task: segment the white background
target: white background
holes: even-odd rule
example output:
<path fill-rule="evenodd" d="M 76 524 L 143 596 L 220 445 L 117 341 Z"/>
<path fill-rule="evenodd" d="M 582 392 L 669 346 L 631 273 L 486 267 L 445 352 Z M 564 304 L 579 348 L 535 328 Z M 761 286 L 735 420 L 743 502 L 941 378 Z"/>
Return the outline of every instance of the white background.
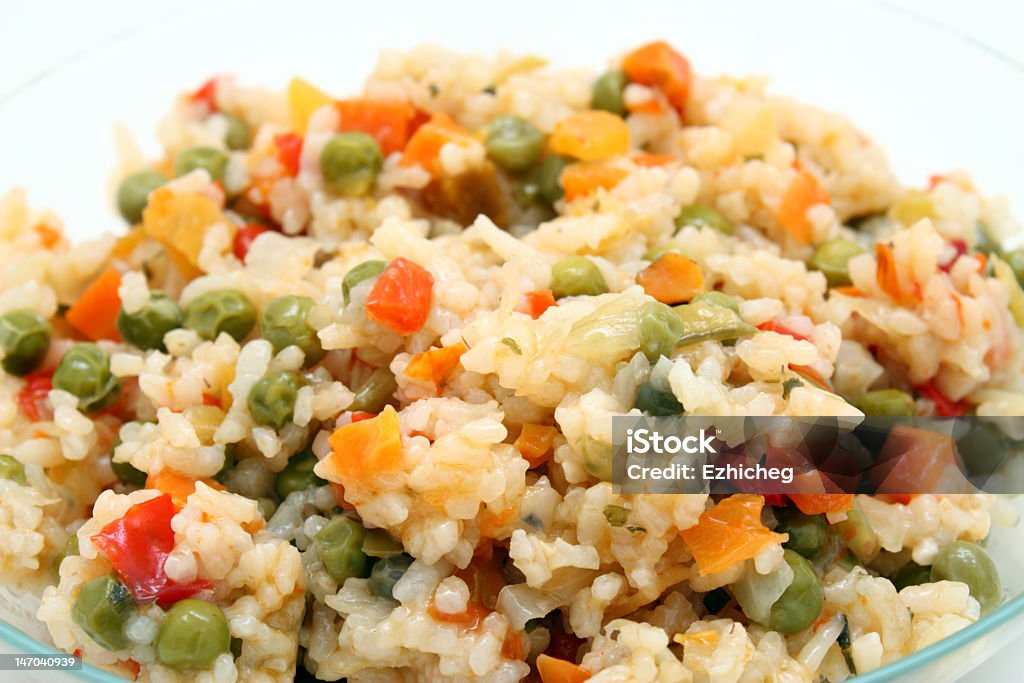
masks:
<path fill-rule="evenodd" d="M 196 4 L 196 0 L 170 0 L 159 4 L 136 0 L 107 0 L 88 2 L 64 2 L 29 0 L 0 0 L 0 97 L 37 77 L 46 71 L 116 36 L 160 19 L 183 7 Z M 988 0 L 969 2 L 961 0 L 889 0 L 908 12 L 945 25 L 1024 64 L 1024 3 L 1007 0 Z M 963 679 L 964 683 L 992 683 L 1024 679 L 1024 638 Z M 0 678 L 14 683 L 13 674 L 3 674 Z M 277 3 L 278 11 L 287 11 L 287 3 Z"/>

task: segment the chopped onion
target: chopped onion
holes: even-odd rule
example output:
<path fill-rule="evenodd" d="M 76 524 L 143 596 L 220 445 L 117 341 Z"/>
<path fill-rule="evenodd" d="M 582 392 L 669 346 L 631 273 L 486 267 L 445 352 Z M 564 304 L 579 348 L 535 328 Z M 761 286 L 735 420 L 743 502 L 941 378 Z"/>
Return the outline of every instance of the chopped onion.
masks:
<path fill-rule="evenodd" d="M 732 591 L 743 611 L 748 618 L 761 624 L 767 623 L 771 608 L 789 586 L 793 579 L 794 573 L 788 563 L 784 562 L 775 570 L 765 575 L 759 574 L 754 567 L 752 562 L 748 561 L 744 575 L 737 581 L 731 585 Z"/>
<path fill-rule="evenodd" d="M 529 620 L 543 617 L 564 603 L 560 597 L 540 589 L 530 587 L 525 583 L 504 586 L 500 591 L 495 608 L 507 617 L 514 629 L 521 631 Z"/>

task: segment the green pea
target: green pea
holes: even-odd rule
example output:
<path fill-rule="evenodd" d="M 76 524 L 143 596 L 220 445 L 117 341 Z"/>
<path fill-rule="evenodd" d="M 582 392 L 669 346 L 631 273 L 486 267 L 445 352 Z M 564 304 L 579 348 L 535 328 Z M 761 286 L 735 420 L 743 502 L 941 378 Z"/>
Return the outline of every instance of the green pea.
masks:
<path fill-rule="evenodd" d="M 248 124 L 241 118 L 232 114 L 222 113 L 226 123 L 225 145 L 232 150 L 243 150 L 248 148 L 250 144 L 250 129 Z"/>
<path fill-rule="evenodd" d="M 394 600 L 393 591 L 395 585 L 405 574 L 414 561 L 412 557 L 406 554 L 401 554 L 380 559 L 372 568 L 369 578 L 369 589 L 375 596 L 389 600 Z"/>
<path fill-rule="evenodd" d="M 314 536 L 313 543 L 329 576 L 340 586 L 349 578 L 364 578 L 369 575 L 370 563 L 368 556 L 361 550 L 366 530 L 357 522 L 347 516 L 338 516 L 333 519 Z"/>
<path fill-rule="evenodd" d="M 766 626 L 772 630 L 787 634 L 799 632 L 811 625 L 820 614 L 824 603 L 824 592 L 816 571 L 811 563 L 797 552 L 787 549 L 784 553 L 784 560 L 794 572 L 794 577 L 789 586 L 771 608 Z"/>
<path fill-rule="evenodd" d="M 1008 252 L 1003 255 L 1003 259 L 1011 268 L 1018 282 L 1024 288 L 1024 248 L 1019 248 Z"/>
<path fill-rule="evenodd" d="M 662 356 L 670 356 L 678 343 L 683 331 L 683 324 L 680 318 L 668 305 L 658 302 L 647 302 L 640 307 L 638 323 L 639 327 L 640 349 L 652 363 Z"/>
<path fill-rule="evenodd" d="M 359 196 L 369 193 L 383 164 L 383 156 L 378 144 L 371 136 L 361 132 L 346 132 L 333 136 L 324 147 L 320 155 L 320 168 L 325 184 L 333 191 L 339 194 L 349 196 Z"/>
<path fill-rule="evenodd" d="M 166 183 L 167 179 L 163 174 L 151 169 L 144 169 L 131 173 L 122 179 L 117 191 L 116 201 L 119 212 L 127 223 L 134 225 L 142 221 L 144 209 L 147 205 L 149 194 Z"/>
<path fill-rule="evenodd" d="M 0 316 L 0 347 L 3 351 L 2 367 L 7 372 L 14 375 L 24 375 L 35 369 L 42 361 L 48 352 L 52 333 L 50 325 L 35 314 L 25 311 L 12 311 Z"/>
<path fill-rule="evenodd" d="M 701 302 L 716 306 L 724 307 L 738 314 L 740 313 L 740 308 L 739 303 L 735 297 L 716 291 L 708 291 L 697 296 L 692 300 L 695 302 Z"/>
<path fill-rule="evenodd" d="M 638 389 L 635 403 L 635 407 L 645 414 L 656 416 L 669 416 L 681 414 L 684 410 L 683 406 L 672 393 L 657 390 L 648 382 L 643 382 Z"/>
<path fill-rule="evenodd" d="M 710 341 L 729 341 L 754 333 L 758 330 L 747 323 L 734 311 L 730 308 L 696 300 L 690 303 L 674 307 L 675 314 L 682 320 L 683 326 L 679 344 L 685 346 Z"/>
<path fill-rule="evenodd" d="M 705 205 L 693 204 L 683 208 L 675 219 L 675 224 L 678 229 L 688 226 L 700 228 L 709 228 L 731 236 L 734 228 L 733 224 L 718 211 Z"/>
<path fill-rule="evenodd" d="M 843 543 L 857 559 L 864 563 L 869 563 L 877 556 L 881 548 L 879 540 L 876 533 L 865 517 L 856 499 L 853 508 L 847 511 L 847 518 L 832 525 L 833 529 L 838 533 Z"/>
<path fill-rule="evenodd" d="M 388 264 L 385 260 L 370 260 L 359 264 L 348 271 L 344 277 L 342 283 L 342 291 L 345 304 L 349 302 L 351 289 L 365 281 L 379 276 L 386 268 Z"/>
<path fill-rule="evenodd" d="M 261 497 L 256 499 L 258 510 L 265 521 L 269 521 L 276 511 L 278 504 L 272 498 L 266 497 Z"/>
<path fill-rule="evenodd" d="M 925 584 L 931 582 L 931 567 L 919 565 L 913 562 L 909 562 L 902 567 L 893 579 L 893 583 L 897 591 L 901 590 L 906 587 Z"/>
<path fill-rule="evenodd" d="M 23 464 L 12 456 L 7 454 L 0 454 L 0 479 L 10 480 L 19 485 L 27 485 L 26 473 Z"/>
<path fill-rule="evenodd" d="M 81 342 L 68 349 L 62 357 L 52 378 L 53 387 L 75 395 L 79 400 L 79 407 L 88 412 L 99 410 L 115 400 L 120 389 L 120 380 L 110 372 L 110 355 L 97 345 L 90 342 Z"/>
<path fill-rule="evenodd" d="M 309 323 L 309 314 L 314 304 L 313 300 L 307 297 L 287 295 L 276 298 L 264 309 L 260 322 L 261 335 L 272 343 L 275 354 L 288 346 L 297 345 L 304 353 L 306 366 L 313 365 L 321 360 L 325 354 L 315 328 Z"/>
<path fill-rule="evenodd" d="M 683 248 L 678 245 L 670 244 L 666 244 L 653 247 L 644 254 L 643 259 L 647 261 L 653 262 L 662 256 L 667 253 L 676 253 L 685 255 Z"/>
<path fill-rule="evenodd" d="M 176 157 L 174 167 L 175 175 L 180 177 L 198 169 L 203 169 L 207 171 L 213 181 L 223 181 L 224 175 L 228 161 L 228 154 L 220 149 L 204 146 L 198 146 L 181 150 Z"/>
<path fill-rule="evenodd" d="M 588 258 L 581 256 L 573 256 L 561 260 L 552 267 L 552 274 L 550 287 L 556 299 L 571 296 L 593 296 L 606 293 L 608 289 L 605 279 L 597 265 Z"/>
<path fill-rule="evenodd" d="M 537 180 L 539 196 L 549 204 L 553 204 L 564 196 L 564 192 L 560 180 L 562 172 L 570 161 L 567 157 L 555 154 L 549 154 L 541 164 L 537 174 Z"/>
<path fill-rule="evenodd" d="M 353 400 L 349 407 L 351 411 L 374 413 L 379 413 L 392 398 L 397 388 L 397 383 L 393 374 L 387 367 L 376 370 L 356 389 Z"/>
<path fill-rule="evenodd" d="M 932 582 L 945 580 L 962 582 L 969 587 L 971 596 L 979 602 L 984 613 L 999 605 L 1002 600 L 1002 587 L 997 568 L 988 553 L 978 544 L 964 541 L 955 541 L 942 548 L 931 566 L 930 578 Z"/>
<path fill-rule="evenodd" d="M 816 249 L 811 260 L 811 266 L 824 274 L 830 287 L 846 286 L 851 284 L 848 266 L 848 262 L 851 258 L 864 252 L 864 248 L 855 242 L 848 240 L 836 240 L 821 244 Z"/>
<path fill-rule="evenodd" d="M 612 481 L 612 466 L 613 448 L 612 444 L 587 436 L 582 439 L 578 447 L 582 457 L 584 469 L 592 476 L 602 481 Z"/>
<path fill-rule="evenodd" d="M 119 580 L 116 575 L 106 575 L 94 579 L 86 583 L 80 588 L 71 612 L 72 620 L 95 642 L 106 649 L 112 651 L 125 649 L 131 643 L 125 634 L 125 625 L 134 612 L 135 603 L 127 586 Z"/>
<path fill-rule="evenodd" d="M 184 326 L 195 331 L 201 338 L 212 341 L 222 332 L 227 333 L 237 341 L 241 341 L 252 329 L 256 320 L 256 311 L 249 299 L 239 291 L 230 289 L 208 291 L 196 297 L 184 308 Z"/>
<path fill-rule="evenodd" d="M 200 599 L 185 599 L 175 604 L 166 614 L 158 632 L 154 646 L 157 661 L 170 668 L 180 670 L 209 668 L 220 655 L 231 652 L 231 636 L 227 617 L 219 607 Z"/>
<path fill-rule="evenodd" d="M 897 389 L 883 389 L 866 392 L 855 399 L 852 404 L 866 415 L 871 416 L 913 416 L 915 411 L 914 400 L 910 395 Z"/>
<path fill-rule="evenodd" d="M 502 116 L 491 120 L 486 129 L 485 147 L 489 158 L 504 169 L 514 172 L 526 170 L 538 161 L 543 151 L 544 143 L 544 136 L 536 126 L 527 120 L 514 116 Z"/>
<path fill-rule="evenodd" d="M 183 322 L 183 314 L 180 307 L 174 299 L 159 291 L 154 291 L 143 308 L 130 314 L 121 307 L 117 319 L 117 327 L 124 341 L 142 350 L 158 350 L 165 351 L 164 336 L 167 332 L 181 327 Z"/>
<path fill-rule="evenodd" d="M 277 475 L 275 490 L 279 499 L 284 500 L 291 493 L 305 490 L 311 486 L 324 486 L 326 482 L 315 474 L 313 470 L 318 460 L 311 450 L 306 449 L 292 456 L 284 469 Z"/>
<path fill-rule="evenodd" d="M 957 441 L 957 448 L 970 475 L 991 474 L 997 470 L 1001 464 L 1015 452 L 1015 447 L 1011 439 L 993 422 L 975 420 L 970 423 L 970 430 Z"/>
<path fill-rule="evenodd" d="M 593 84 L 592 91 L 591 108 L 610 112 L 619 116 L 625 116 L 627 112 L 623 99 L 623 92 L 628 82 L 623 72 L 619 70 L 609 70 L 600 76 Z"/>
<path fill-rule="evenodd" d="M 828 525 L 823 515 L 807 515 L 794 508 L 775 508 L 775 513 L 779 523 L 774 530 L 778 533 L 785 533 L 789 535 L 788 541 L 784 543 L 783 547 L 794 551 L 806 558 L 810 558 L 817 554 L 825 545 L 828 535 Z"/>
<path fill-rule="evenodd" d="M 299 377 L 293 372 L 276 372 L 262 378 L 253 385 L 248 397 L 248 405 L 250 413 L 257 424 L 279 430 L 292 419 L 298 390 L 300 386 Z"/>

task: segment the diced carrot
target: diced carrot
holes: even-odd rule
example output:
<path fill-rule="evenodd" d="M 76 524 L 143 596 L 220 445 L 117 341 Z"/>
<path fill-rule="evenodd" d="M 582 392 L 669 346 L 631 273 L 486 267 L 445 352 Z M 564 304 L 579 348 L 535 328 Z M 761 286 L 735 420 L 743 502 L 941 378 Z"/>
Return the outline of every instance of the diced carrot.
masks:
<path fill-rule="evenodd" d="M 934 190 L 938 185 L 947 180 L 946 176 L 942 174 L 933 174 L 929 176 L 928 183 L 928 190 Z"/>
<path fill-rule="evenodd" d="M 439 160 L 441 148 L 450 143 L 461 146 L 467 146 L 475 142 L 475 138 L 467 131 L 460 126 L 446 113 L 436 113 L 427 122 L 420 126 L 408 141 L 399 164 L 401 166 L 420 166 L 426 170 L 435 178 L 441 177 L 443 173 Z"/>
<path fill-rule="evenodd" d="M 900 284 L 892 246 L 878 241 L 875 245 L 876 269 L 876 282 L 880 288 L 896 301 L 904 303 L 908 298 Z"/>
<path fill-rule="evenodd" d="M 613 188 L 628 174 L 624 169 L 600 163 L 572 164 L 563 171 L 560 180 L 564 191 L 565 201 L 570 202 L 577 198 L 587 196 L 595 192 L 600 188 L 608 190 Z"/>
<path fill-rule="evenodd" d="M 812 515 L 850 510 L 853 506 L 853 494 L 800 494 L 792 493 L 787 495 L 803 514 Z"/>
<path fill-rule="evenodd" d="M 642 46 L 629 54 L 623 60 L 622 67 L 628 79 L 632 82 L 658 89 L 665 94 L 669 102 L 681 115 L 684 111 L 686 102 L 691 88 L 692 74 L 688 60 L 664 41 L 657 41 Z"/>
<path fill-rule="evenodd" d="M 219 491 L 227 490 L 221 484 L 211 478 L 203 478 L 198 480 L 194 478 L 185 476 L 168 469 L 163 469 L 159 473 L 148 475 L 145 488 L 154 489 L 171 496 L 173 502 L 178 509 L 183 508 L 187 502 L 188 497 L 195 492 L 197 480 Z"/>
<path fill-rule="evenodd" d="M 522 638 L 519 632 L 514 631 L 510 628 L 506 633 L 500 653 L 503 658 L 511 660 L 520 660 L 524 659 L 525 653 L 523 646 Z"/>
<path fill-rule="evenodd" d="M 474 601 L 470 600 L 465 611 L 459 613 L 451 614 L 438 610 L 435 605 L 432 597 L 429 602 L 427 612 L 434 619 L 441 622 L 456 624 L 468 631 L 474 630 L 480 626 L 491 611 Z"/>
<path fill-rule="evenodd" d="M 448 377 L 458 365 L 461 357 L 468 349 L 464 342 L 458 342 L 456 344 L 438 349 L 429 349 L 413 356 L 406 367 L 405 374 L 411 378 L 423 381 L 430 381 L 440 391 Z"/>
<path fill-rule="evenodd" d="M 529 291 L 524 296 L 526 309 L 530 316 L 535 319 L 540 317 L 549 308 L 557 305 L 552 290 L 548 289 Z"/>
<path fill-rule="evenodd" d="M 353 411 L 350 417 L 352 422 L 358 422 L 376 417 L 375 413 L 366 412 L 362 411 Z"/>
<path fill-rule="evenodd" d="M 829 193 L 813 174 L 803 168 L 798 168 L 796 176 L 785 191 L 776 217 L 780 224 L 788 230 L 792 236 L 802 244 L 810 244 L 813 240 L 813 226 L 807 216 L 808 209 L 817 204 L 828 203 L 830 200 Z"/>
<path fill-rule="evenodd" d="M 297 134 L 291 132 L 275 135 L 273 139 L 277 152 L 276 157 L 280 165 L 287 175 L 292 177 L 296 176 L 299 170 L 301 153 L 304 142 L 304 138 Z"/>
<path fill-rule="evenodd" d="M 44 222 L 41 222 L 34 225 L 33 228 L 39 239 L 41 245 L 46 249 L 51 250 L 62 242 L 63 238 L 62 232 L 58 229 Z"/>
<path fill-rule="evenodd" d="M 694 260 L 674 252 L 666 252 L 637 275 L 636 282 L 643 287 L 646 293 L 662 303 L 671 304 L 685 303 L 706 290 L 705 278 L 700 267 Z"/>
<path fill-rule="evenodd" d="M 498 513 L 494 513 L 487 511 L 481 516 L 479 528 L 481 537 L 486 538 L 493 538 L 497 537 L 500 531 L 504 529 L 517 511 L 516 507 L 510 506 Z"/>
<path fill-rule="evenodd" d="M 591 673 L 586 669 L 572 662 L 552 657 L 546 654 L 541 654 L 537 657 L 536 664 L 537 670 L 543 683 L 583 683 L 591 677 Z"/>
<path fill-rule="evenodd" d="M 288 96 L 289 110 L 292 127 L 300 136 L 304 136 L 310 116 L 318 109 L 331 103 L 332 99 L 329 95 L 307 81 L 296 77 L 291 80 L 288 87 Z"/>
<path fill-rule="evenodd" d="M 674 155 L 666 154 L 639 153 L 631 158 L 636 165 L 644 167 L 654 167 L 666 165 L 674 162 L 678 159 Z"/>
<path fill-rule="evenodd" d="M 587 110 L 572 114 L 558 122 L 549 140 L 550 149 L 555 153 L 567 155 L 583 161 L 596 161 L 624 154 L 629 150 L 630 130 L 625 121 L 619 116 L 603 110 Z"/>
<path fill-rule="evenodd" d="M 988 261 L 987 255 L 983 252 L 978 252 L 973 255 L 979 264 L 979 272 L 984 274 L 987 269 Z"/>
<path fill-rule="evenodd" d="M 330 482 L 330 486 L 335 496 L 336 501 L 341 509 L 352 510 L 356 510 L 355 506 L 345 500 L 345 490 L 342 485 L 334 482 Z"/>
<path fill-rule="evenodd" d="M 124 260 L 128 258 L 142 241 L 145 236 L 145 231 L 140 229 L 132 229 L 117 239 L 110 253 L 110 258 L 115 259 Z"/>
<path fill-rule="evenodd" d="M 522 430 L 513 445 L 529 463 L 531 468 L 538 467 L 550 457 L 554 440 L 558 434 L 558 430 L 551 426 L 528 423 L 523 425 Z"/>
<path fill-rule="evenodd" d="M 338 483 L 345 487 L 346 497 L 351 501 L 350 494 L 360 493 L 357 489 L 372 488 L 374 478 L 391 473 L 401 468 L 403 451 L 397 412 L 390 406 L 386 406 L 380 414 L 370 419 L 350 423 L 336 429 L 328 439 L 333 452 L 316 466 L 317 474 L 331 482 Z"/>
<path fill-rule="evenodd" d="M 639 102 L 626 102 L 625 105 L 630 114 L 644 114 L 657 115 L 669 110 L 667 106 L 661 98 L 657 97 L 653 97 Z"/>
<path fill-rule="evenodd" d="M 365 308 L 368 318 L 401 335 L 411 334 L 421 329 L 429 316 L 434 279 L 430 273 L 420 265 L 402 258 L 397 258 L 392 261 L 378 278 L 367 298 Z"/>
<path fill-rule="evenodd" d="M 359 131 L 368 134 L 378 142 L 384 155 L 400 151 L 406 146 L 410 133 L 409 127 L 416 113 L 413 107 L 403 101 L 388 102 L 366 99 L 337 100 L 334 105 L 339 114 L 341 131 Z"/>
<path fill-rule="evenodd" d="M 118 292 L 122 275 L 115 269 L 109 266 L 97 279 L 93 281 L 66 313 L 65 318 L 72 326 L 87 338 L 94 341 L 104 339 L 117 341 L 121 340 L 116 323 L 121 304 Z"/>
<path fill-rule="evenodd" d="M 854 286 L 842 286 L 831 288 L 831 292 L 850 297 L 864 297 L 866 293 Z"/>
<path fill-rule="evenodd" d="M 722 500 L 711 509 L 704 512 L 695 526 L 681 531 L 681 535 L 689 548 L 702 576 L 722 571 L 737 563 L 754 557 L 767 546 L 783 542 L 783 536 L 772 531 L 762 524 L 760 516 L 764 501 L 760 495 L 736 494 Z"/>

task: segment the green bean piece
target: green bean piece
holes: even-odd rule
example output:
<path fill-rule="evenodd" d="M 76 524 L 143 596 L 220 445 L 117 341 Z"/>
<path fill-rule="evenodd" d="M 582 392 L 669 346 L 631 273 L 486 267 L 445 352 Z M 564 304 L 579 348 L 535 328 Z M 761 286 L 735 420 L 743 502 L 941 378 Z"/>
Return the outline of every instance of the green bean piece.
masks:
<path fill-rule="evenodd" d="M 117 326 L 123 340 L 139 349 L 166 351 L 164 336 L 170 331 L 181 327 L 184 319 L 182 310 L 174 299 L 159 291 L 153 291 L 144 308 L 129 314 L 121 307 L 117 319 Z"/>
<path fill-rule="evenodd" d="M 539 196 L 549 204 L 553 204 L 564 196 L 564 190 L 560 182 L 561 173 L 570 162 L 569 158 L 555 154 L 548 154 L 542 162 L 537 175 L 537 181 L 539 188 Z"/>
<path fill-rule="evenodd" d="M 584 469 L 592 476 L 602 481 L 612 481 L 612 465 L 613 447 L 610 443 L 587 436 L 581 440 L 579 447 L 583 462 Z"/>
<path fill-rule="evenodd" d="M 485 147 L 489 158 L 500 167 L 512 172 L 520 172 L 532 167 L 539 159 L 543 151 L 544 137 L 540 130 L 532 123 L 522 118 L 514 116 L 501 116 L 492 120 L 486 127 Z"/>
<path fill-rule="evenodd" d="M 178 602 L 166 613 L 158 632 L 154 646 L 157 662 L 176 670 L 209 669 L 219 655 L 231 652 L 231 635 L 227 617 L 219 607 L 203 600 L 191 598 Z"/>
<path fill-rule="evenodd" d="M 282 371 L 270 374 L 257 381 L 253 386 L 248 397 L 248 405 L 250 413 L 257 424 L 279 430 L 292 419 L 300 382 L 298 377 L 295 373 Z"/>
<path fill-rule="evenodd" d="M 349 411 L 373 413 L 379 413 L 392 399 L 397 387 L 397 383 L 393 373 L 385 366 L 376 370 L 356 389 L 353 400 L 349 407 Z"/>
<path fill-rule="evenodd" d="M 550 287 L 555 298 L 558 299 L 570 296 L 594 296 L 606 293 L 608 288 L 602 272 L 592 260 L 582 256 L 572 256 L 561 260 L 553 266 Z"/>
<path fill-rule="evenodd" d="M 176 157 L 174 167 L 175 175 L 180 177 L 198 169 L 203 169 L 207 171 L 213 181 L 223 182 L 224 176 L 228 161 L 228 156 L 226 152 L 214 147 L 198 146 L 181 150 Z"/>
<path fill-rule="evenodd" d="M 872 561 L 878 554 L 881 548 L 877 535 L 866 519 L 856 499 L 853 508 L 847 511 L 847 518 L 832 525 L 833 529 L 839 534 L 844 544 L 858 560 L 866 564 Z"/>
<path fill-rule="evenodd" d="M 674 220 L 677 229 L 689 226 L 700 228 L 710 228 L 727 235 L 733 234 L 734 227 L 732 223 L 715 209 L 705 205 L 693 204 L 683 208 Z"/>
<path fill-rule="evenodd" d="M 348 578 L 365 578 L 369 575 L 370 563 L 368 556 L 363 552 L 362 547 L 366 531 L 359 523 L 347 516 L 337 516 L 321 529 L 314 537 L 313 541 L 326 572 L 341 587 Z"/>
<path fill-rule="evenodd" d="M 304 352 L 306 367 L 314 365 L 324 357 L 325 353 L 316 330 L 309 322 L 309 315 L 314 303 L 312 299 L 300 296 L 286 295 L 277 298 L 270 302 L 264 310 L 260 322 L 261 335 L 273 344 L 274 353 L 278 353 L 286 347 L 296 345 Z"/>
<path fill-rule="evenodd" d="M 814 566 L 805 558 L 797 552 L 787 549 L 784 553 L 784 560 L 794 572 L 793 581 L 771 608 L 766 626 L 772 630 L 787 634 L 799 632 L 811 625 L 820 614 L 824 603 L 824 591 Z"/>
<path fill-rule="evenodd" d="M 329 140 L 322 150 L 320 156 L 320 168 L 323 179 L 328 188 L 338 194 L 346 196 L 361 196 L 370 192 L 383 165 L 383 155 L 376 140 L 364 132 L 345 132 L 336 135 Z"/>
<path fill-rule="evenodd" d="M 61 550 L 55 557 L 53 563 L 54 570 L 58 577 L 60 567 L 65 558 L 76 556 L 80 554 L 78 537 L 76 533 L 72 533 L 68 538 Z"/>
<path fill-rule="evenodd" d="M 250 145 L 250 126 L 241 118 L 232 114 L 222 113 L 226 123 L 225 144 L 231 150 L 242 150 L 247 149 Z"/>
<path fill-rule="evenodd" d="M 278 474 L 275 487 L 278 498 L 283 501 L 291 493 L 305 490 L 311 486 L 324 486 L 327 482 L 316 475 L 313 470 L 318 460 L 311 450 L 307 449 L 292 456 L 284 469 Z"/>
<path fill-rule="evenodd" d="M 784 548 L 790 549 L 806 558 L 814 557 L 824 547 L 828 534 L 828 525 L 823 515 L 806 515 L 794 507 L 775 508 L 775 514 L 779 522 L 774 531 L 778 533 L 785 533 L 789 535 L 788 541 L 783 544 Z"/>
<path fill-rule="evenodd" d="M 27 485 L 27 480 L 24 465 L 12 456 L 7 454 L 0 454 L 0 479 L 6 479 L 22 486 Z"/>
<path fill-rule="evenodd" d="M 756 328 L 743 321 L 738 314 L 729 308 L 711 304 L 704 301 L 695 301 L 672 308 L 682 321 L 683 327 L 678 345 L 687 346 L 708 341 L 724 341 L 733 340 L 757 332 Z"/>
<path fill-rule="evenodd" d="M 893 583 L 897 591 L 901 590 L 906 587 L 925 584 L 931 582 L 931 567 L 919 565 L 911 561 L 902 567 L 893 579 Z"/>
<path fill-rule="evenodd" d="M 72 619 L 92 640 L 105 649 L 113 651 L 125 649 L 131 643 L 125 634 L 125 626 L 135 609 L 135 603 L 127 586 L 114 574 L 94 578 L 80 588 L 71 612 Z"/>
<path fill-rule="evenodd" d="M 401 554 L 403 551 L 403 545 L 383 529 L 367 529 L 362 545 L 362 549 L 365 554 L 370 557 L 379 558 L 389 557 Z"/>
<path fill-rule="evenodd" d="M 811 260 L 811 266 L 825 275 L 829 287 L 838 287 L 852 284 L 848 267 L 849 260 L 854 256 L 864 253 L 864 249 L 858 243 L 848 240 L 836 240 L 821 244 L 816 249 Z"/>
<path fill-rule="evenodd" d="M 8 373 L 21 376 L 33 371 L 43 360 L 49 349 L 53 329 L 47 322 L 33 313 L 26 311 L 11 311 L 0 316 L 0 347 L 3 351 L 2 367 Z"/>
<path fill-rule="evenodd" d="M 978 544 L 965 541 L 955 541 L 945 546 L 940 550 L 931 567 L 930 577 L 932 582 L 945 580 L 962 582 L 968 586 L 970 593 L 979 603 L 983 612 L 987 612 L 997 606 L 1003 599 L 1001 582 L 995 563 L 984 549 Z"/>
<path fill-rule="evenodd" d="M 871 416 L 913 416 L 915 411 L 914 399 L 907 393 L 897 389 L 882 389 L 867 392 L 856 398 L 852 404 L 866 415 Z"/>
<path fill-rule="evenodd" d="M 682 414 L 684 410 L 683 406 L 672 393 L 655 389 L 649 382 L 645 381 L 638 388 L 635 403 L 635 407 L 645 414 L 653 416 L 669 416 Z"/>
<path fill-rule="evenodd" d="M 75 395 L 79 400 L 79 408 L 87 412 L 93 412 L 107 406 L 115 400 L 120 390 L 120 380 L 110 372 L 110 355 L 97 345 L 90 342 L 82 342 L 76 344 L 64 353 L 52 378 L 53 387 Z"/>
<path fill-rule="evenodd" d="M 716 306 L 727 308 L 737 314 L 741 313 L 738 300 L 734 297 L 717 291 L 710 291 L 697 295 L 692 302 L 700 302 Z"/>
<path fill-rule="evenodd" d="M 682 335 L 683 329 L 683 323 L 670 306 L 659 302 L 647 302 L 641 306 L 638 319 L 640 342 L 640 349 L 651 362 L 655 362 L 659 357 L 670 357 Z"/>
<path fill-rule="evenodd" d="M 126 222 L 132 225 L 140 223 L 143 218 L 143 213 L 148 203 L 149 194 L 166 183 L 168 179 L 162 174 L 152 169 L 144 169 L 132 173 L 123 178 L 117 190 L 116 201 L 119 212 Z"/>
<path fill-rule="evenodd" d="M 628 82 L 624 73 L 620 70 L 609 70 L 601 75 L 594 83 L 592 89 L 591 108 L 594 109 L 607 111 L 621 117 L 626 116 L 627 112 L 623 98 L 623 92 Z"/>
<path fill-rule="evenodd" d="M 352 288 L 365 281 L 379 276 L 386 268 L 389 262 L 382 260 L 369 260 L 355 266 L 347 272 L 342 281 L 342 290 L 344 303 L 348 305 L 350 298 L 350 292 Z"/>
<path fill-rule="evenodd" d="M 405 574 L 414 561 L 412 557 L 404 553 L 396 555 L 385 557 L 375 563 L 369 577 L 369 590 L 375 596 L 389 600 L 395 600 L 393 593 L 394 587 Z"/>
<path fill-rule="evenodd" d="M 184 308 L 184 326 L 196 332 L 202 338 L 212 342 L 222 332 L 227 333 L 237 341 L 241 341 L 252 329 L 256 321 L 256 311 L 249 299 L 239 291 L 230 289 L 208 291 L 196 297 Z"/>

